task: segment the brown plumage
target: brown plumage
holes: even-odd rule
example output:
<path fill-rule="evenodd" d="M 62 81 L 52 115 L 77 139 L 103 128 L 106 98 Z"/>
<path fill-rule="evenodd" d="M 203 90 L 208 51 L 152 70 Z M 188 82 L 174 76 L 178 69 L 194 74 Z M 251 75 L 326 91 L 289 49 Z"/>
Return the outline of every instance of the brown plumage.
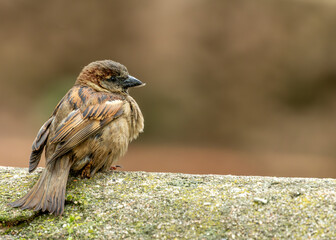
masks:
<path fill-rule="evenodd" d="M 125 154 L 129 142 L 137 137 L 144 127 L 144 120 L 141 112 L 136 102 L 128 93 L 128 88 L 145 85 L 140 81 L 129 75 L 125 66 L 110 60 L 92 62 L 83 69 L 74 85 L 58 104 L 51 116 L 40 129 L 33 144 L 29 164 L 29 172 L 34 171 L 39 163 L 43 149 L 45 149 L 46 165 L 38 181 L 24 197 L 12 203 L 12 207 L 20 207 L 24 209 L 29 209 L 47 211 L 56 215 L 60 215 L 64 212 L 65 190 L 69 172 L 79 173 L 84 177 L 91 177 L 99 170 L 109 170 L 119 157 Z"/>

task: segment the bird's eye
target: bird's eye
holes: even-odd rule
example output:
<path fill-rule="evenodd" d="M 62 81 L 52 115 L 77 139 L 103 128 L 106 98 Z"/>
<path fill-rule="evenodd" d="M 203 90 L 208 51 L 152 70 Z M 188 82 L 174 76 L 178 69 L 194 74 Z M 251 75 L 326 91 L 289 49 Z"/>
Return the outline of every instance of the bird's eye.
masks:
<path fill-rule="evenodd" d="M 117 80 L 116 76 L 110 76 L 112 77 L 105 79 L 109 82 L 116 82 Z"/>
<path fill-rule="evenodd" d="M 121 82 L 125 80 L 127 78 L 123 76 L 119 76 L 115 78 Z"/>

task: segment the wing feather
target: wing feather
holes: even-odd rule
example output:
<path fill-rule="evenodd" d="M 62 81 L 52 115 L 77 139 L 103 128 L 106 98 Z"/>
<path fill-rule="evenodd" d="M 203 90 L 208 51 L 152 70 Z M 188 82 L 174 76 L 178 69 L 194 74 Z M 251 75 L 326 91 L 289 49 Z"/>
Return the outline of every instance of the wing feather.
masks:
<path fill-rule="evenodd" d="M 124 101 L 118 100 L 113 101 L 108 101 L 102 104 L 97 104 L 89 106 L 83 109 L 78 109 L 71 112 L 60 125 L 56 130 L 55 134 L 51 140 L 52 143 L 58 143 L 58 144 L 54 153 L 47 161 L 48 164 L 53 162 L 58 158 L 66 153 L 85 140 L 91 135 L 108 124 L 110 122 L 121 115 L 123 113 L 122 106 Z"/>
<path fill-rule="evenodd" d="M 56 130 L 54 135 L 50 142 L 53 143 L 61 142 L 62 141 L 74 131 L 77 129 L 75 128 L 84 122 L 82 121 L 86 120 L 83 118 L 79 109 L 78 109 L 71 112 L 70 113 L 60 125 Z"/>
<path fill-rule="evenodd" d="M 54 118 L 53 116 L 46 121 L 40 129 L 34 141 L 32 146 L 32 150 L 29 161 L 29 172 L 31 172 L 35 170 L 39 163 L 42 153 L 47 141 L 47 139 L 49 135 L 49 128 Z"/>

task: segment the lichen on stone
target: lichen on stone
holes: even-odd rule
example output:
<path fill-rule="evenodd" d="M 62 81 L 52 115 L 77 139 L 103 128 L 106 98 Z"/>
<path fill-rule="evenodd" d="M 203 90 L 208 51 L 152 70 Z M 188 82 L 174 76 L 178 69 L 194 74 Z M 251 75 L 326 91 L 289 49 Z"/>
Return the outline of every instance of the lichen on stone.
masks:
<path fill-rule="evenodd" d="M 32 174 L 27 174 L 27 169 L 0 167 L 0 219 L 1 225 L 0 238 L 11 239 L 121 239 L 125 238 L 130 239 L 232 239 L 331 239 L 336 238 L 336 179 L 288 178 L 181 174 L 136 172 L 112 172 L 100 173 L 91 179 L 69 178 L 67 187 L 65 213 L 59 217 L 45 213 L 11 208 L 8 203 L 24 195 L 37 180 L 41 169 Z"/>

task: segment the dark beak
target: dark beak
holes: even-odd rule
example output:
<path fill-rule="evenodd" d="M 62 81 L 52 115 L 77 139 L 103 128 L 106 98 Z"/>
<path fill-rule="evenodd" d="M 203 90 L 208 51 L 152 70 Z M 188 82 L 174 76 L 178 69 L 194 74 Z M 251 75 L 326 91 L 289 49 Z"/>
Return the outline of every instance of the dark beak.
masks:
<path fill-rule="evenodd" d="M 145 84 L 141 82 L 141 81 L 134 77 L 129 75 L 127 79 L 123 81 L 123 83 L 122 84 L 124 88 L 137 87 L 141 87 L 145 85 Z"/>

